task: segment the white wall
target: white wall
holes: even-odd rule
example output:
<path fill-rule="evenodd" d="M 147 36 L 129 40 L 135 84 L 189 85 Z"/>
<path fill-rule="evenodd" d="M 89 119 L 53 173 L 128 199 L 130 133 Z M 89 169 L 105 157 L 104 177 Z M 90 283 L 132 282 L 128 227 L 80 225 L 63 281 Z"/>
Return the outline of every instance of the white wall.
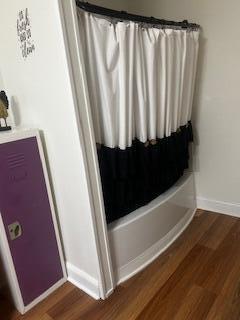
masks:
<path fill-rule="evenodd" d="M 0 90 L 3 90 L 4 88 L 3 80 L 2 77 L 1 72 L 1 68 L 0 70 Z"/>
<path fill-rule="evenodd" d="M 231 0 L 227 2 L 223 0 L 203 0 L 199 1 L 183 0 L 153 0 L 145 1 L 130 1 L 131 10 L 146 15 L 159 17 L 167 19 L 180 20 L 186 19 L 199 23 L 202 27 L 199 62 L 199 68 L 194 107 L 194 123 L 197 133 L 196 175 L 197 193 L 198 197 L 210 200 L 210 202 L 202 201 L 198 205 L 216 208 L 216 210 L 223 210 L 223 202 L 232 203 L 240 203 L 239 189 L 240 185 L 240 172 L 239 168 L 240 158 L 239 138 L 240 134 L 240 128 L 239 124 L 240 112 L 239 76 L 240 72 L 240 22 L 239 18 L 240 4 L 239 0 Z M 240 214 L 240 208 L 227 206 L 225 211 L 235 211 Z"/>
<path fill-rule="evenodd" d="M 29 127 L 35 127 L 43 130 L 49 162 L 54 190 L 64 243 L 65 252 L 67 261 L 94 281 L 98 281 L 99 269 L 95 241 L 91 219 L 89 199 L 82 153 L 79 138 L 67 66 L 57 0 L 43 0 L 39 1 L 25 0 L 12 1 L 2 0 L 0 6 L 1 15 L 0 28 L 0 35 L 2 46 L 0 53 L 1 69 L 6 91 L 12 99 L 14 111 L 21 125 Z M 34 53 L 25 60 L 21 57 L 16 29 L 16 23 L 18 11 L 28 7 L 32 26 L 32 35 L 36 49 Z"/>

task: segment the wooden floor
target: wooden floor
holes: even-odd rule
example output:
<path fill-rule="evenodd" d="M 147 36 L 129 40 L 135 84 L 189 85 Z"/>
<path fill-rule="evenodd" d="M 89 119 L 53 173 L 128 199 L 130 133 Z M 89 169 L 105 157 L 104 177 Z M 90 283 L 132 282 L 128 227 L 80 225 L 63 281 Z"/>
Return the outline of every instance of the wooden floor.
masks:
<path fill-rule="evenodd" d="M 193 221 L 184 233 L 165 253 L 142 272 L 127 282 L 118 287 L 113 295 L 107 301 L 95 301 L 68 283 L 61 288 L 32 311 L 22 317 L 18 314 L 4 298 L 0 296 L 0 320 L 7 320 L 89 320 L 175 320 L 190 319 L 197 320 L 201 319 L 208 320 L 240 320 L 240 219 L 206 212 L 198 211 Z"/>

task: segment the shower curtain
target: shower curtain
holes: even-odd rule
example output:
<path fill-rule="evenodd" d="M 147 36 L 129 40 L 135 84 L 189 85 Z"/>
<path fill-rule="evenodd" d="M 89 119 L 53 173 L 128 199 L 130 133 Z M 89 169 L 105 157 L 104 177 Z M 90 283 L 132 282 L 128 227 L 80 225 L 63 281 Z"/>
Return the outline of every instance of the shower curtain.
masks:
<path fill-rule="evenodd" d="M 184 170 L 188 168 L 189 152 L 189 144 L 193 139 L 191 121 L 190 123 L 197 61 L 199 30 L 155 26 L 131 21 L 121 21 L 94 14 L 78 9 L 79 29 L 84 53 L 85 65 L 93 122 L 95 133 L 106 215 L 108 224 L 117 219 L 148 203 L 171 187 L 183 174 Z"/>

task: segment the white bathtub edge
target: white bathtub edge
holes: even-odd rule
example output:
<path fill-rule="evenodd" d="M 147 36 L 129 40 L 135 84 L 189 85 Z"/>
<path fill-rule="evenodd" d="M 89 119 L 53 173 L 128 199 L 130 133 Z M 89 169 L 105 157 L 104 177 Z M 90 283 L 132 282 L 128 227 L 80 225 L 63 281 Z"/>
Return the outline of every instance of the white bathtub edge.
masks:
<path fill-rule="evenodd" d="M 144 206 L 141 207 L 137 209 L 132 213 L 121 218 L 116 221 L 113 222 L 108 225 L 108 230 L 109 232 L 113 232 L 125 227 L 126 226 L 145 216 L 146 216 L 155 209 L 159 208 L 162 204 L 166 203 L 168 200 L 172 198 L 178 193 L 188 184 L 190 180 L 193 176 L 193 172 L 186 172 L 171 188 L 150 202 Z"/>
<path fill-rule="evenodd" d="M 117 285 L 121 284 L 132 277 L 145 268 L 157 258 L 158 258 L 160 254 L 164 252 L 185 230 L 191 222 L 196 212 L 197 208 L 189 209 L 187 213 L 184 216 L 173 229 L 168 232 L 165 236 L 152 246 L 136 258 L 124 266 L 118 269 L 117 274 Z"/>

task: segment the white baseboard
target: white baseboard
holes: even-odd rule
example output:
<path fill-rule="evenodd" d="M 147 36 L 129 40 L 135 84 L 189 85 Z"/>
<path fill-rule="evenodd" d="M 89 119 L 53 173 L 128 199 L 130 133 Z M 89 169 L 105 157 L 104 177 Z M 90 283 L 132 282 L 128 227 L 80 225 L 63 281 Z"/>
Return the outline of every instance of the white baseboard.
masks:
<path fill-rule="evenodd" d="M 204 198 L 200 197 L 197 197 L 197 207 L 200 209 L 211 211 L 223 214 L 240 218 L 240 203 L 231 203 L 225 202 L 209 199 Z"/>
<path fill-rule="evenodd" d="M 100 294 L 98 281 L 82 270 L 79 269 L 70 263 L 68 261 L 66 265 L 67 267 L 68 281 L 70 282 L 80 289 L 85 292 L 92 297 L 97 300 L 100 299 Z"/>
<path fill-rule="evenodd" d="M 110 289 L 106 294 L 104 299 L 103 300 L 107 299 L 114 291 L 114 287 L 113 289 Z"/>
<path fill-rule="evenodd" d="M 118 279 L 117 284 L 119 284 L 126 281 L 145 268 L 152 262 L 172 244 L 184 231 L 190 223 L 195 215 L 196 209 L 190 209 L 187 213 L 179 222 L 168 234 L 147 250 L 139 256 L 130 262 L 126 265 L 118 269 L 117 275 Z"/>

